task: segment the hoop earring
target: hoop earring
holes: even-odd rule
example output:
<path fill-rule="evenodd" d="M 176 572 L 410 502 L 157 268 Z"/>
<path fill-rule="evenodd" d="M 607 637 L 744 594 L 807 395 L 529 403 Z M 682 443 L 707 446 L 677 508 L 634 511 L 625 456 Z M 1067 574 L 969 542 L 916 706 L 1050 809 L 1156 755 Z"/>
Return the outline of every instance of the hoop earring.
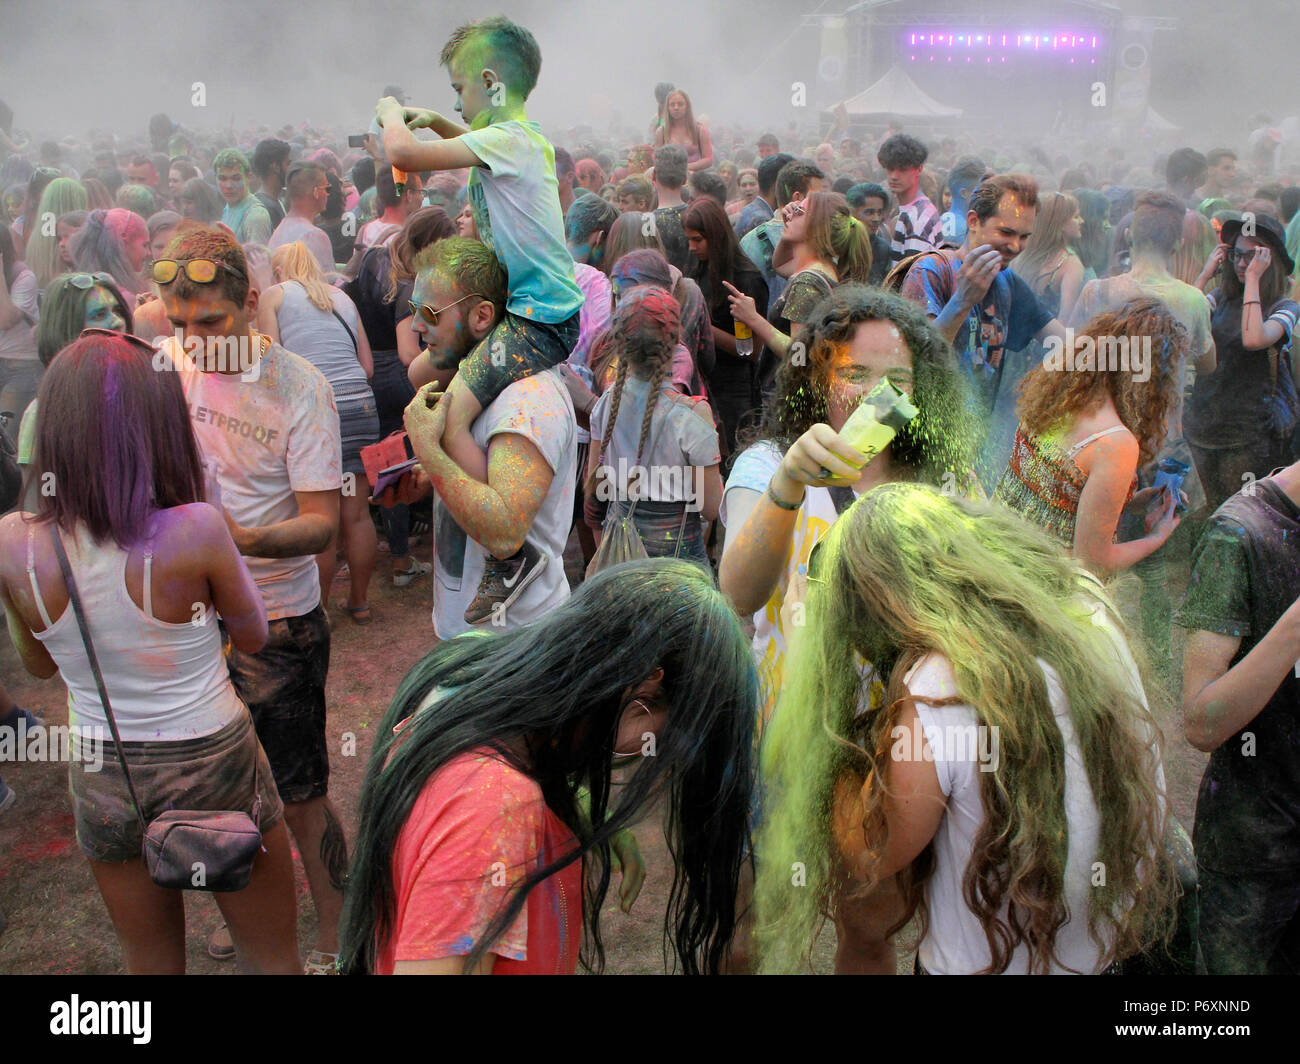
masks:
<path fill-rule="evenodd" d="M 642 698 L 631 699 L 624 708 L 624 711 L 632 705 L 639 704 L 647 717 L 653 717 L 652 711 Z M 617 748 L 617 735 L 615 738 L 615 749 L 612 751 L 615 756 L 636 756 L 640 751 L 640 746 L 638 745 L 637 749 L 632 751 L 622 751 Z M 620 713 L 619 724 L 621 727 L 622 719 L 622 713 Z"/>

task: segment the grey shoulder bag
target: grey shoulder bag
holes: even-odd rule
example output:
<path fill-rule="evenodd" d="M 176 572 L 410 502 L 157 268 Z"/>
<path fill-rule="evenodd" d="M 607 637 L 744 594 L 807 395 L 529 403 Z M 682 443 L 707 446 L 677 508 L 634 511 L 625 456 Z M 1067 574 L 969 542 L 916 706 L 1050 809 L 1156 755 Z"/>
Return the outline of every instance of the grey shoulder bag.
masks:
<path fill-rule="evenodd" d="M 263 844 L 259 826 L 261 801 L 256 768 L 254 778 L 254 799 L 252 815 L 241 811 L 190 810 L 166 812 L 147 823 L 133 783 L 73 575 L 57 527 L 51 527 L 54 546 L 113 739 L 131 799 L 143 830 L 142 857 L 152 880 L 161 887 L 180 890 L 192 889 L 215 893 L 234 892 L 246 888 L 251 877 L 253 863 Z"/>

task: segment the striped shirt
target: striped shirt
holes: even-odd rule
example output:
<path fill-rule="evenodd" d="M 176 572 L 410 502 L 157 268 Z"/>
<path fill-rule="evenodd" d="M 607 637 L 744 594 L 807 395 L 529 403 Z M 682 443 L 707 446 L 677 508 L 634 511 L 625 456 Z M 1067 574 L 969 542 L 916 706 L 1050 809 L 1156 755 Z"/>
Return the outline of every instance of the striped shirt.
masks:
<path fill-rule="evenodd" d="M 905 255 L 915 252 L 925 252 L 936 250 L 942 243 L 941 212 L 925 195 L 919 195 L 912 203 L 901 206 L 893 227 L 890 256 L 891 264 L 897 264 Z"/>

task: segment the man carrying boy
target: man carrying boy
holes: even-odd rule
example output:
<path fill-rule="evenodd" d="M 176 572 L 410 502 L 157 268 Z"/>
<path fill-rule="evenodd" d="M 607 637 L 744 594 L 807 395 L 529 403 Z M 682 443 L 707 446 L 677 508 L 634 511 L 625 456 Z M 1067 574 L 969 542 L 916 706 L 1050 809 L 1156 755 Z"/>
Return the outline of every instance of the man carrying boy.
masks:
<path fill-rule="evenodd" d="M 532 33 L 504 18 L 494 17 L 458 27 L 439 55 L 457 95 L 456 108 L 471 125 L 468 130 L 432 111 L 406 108 L 389 96 L 376 107 L 391 165 L 407 171 L 472 169 L 467 191 L 480 239 L 494 251 L 508 275 L 507 315 L 463 362 L 443 401 L 449 404 L 441 448 L 477 480 L 487 482 L 487 460 L 469 432 L 473 421 L 508 384 L 563 363 L 576 343 L 583 295 L 574 278 L 573 261 L 565 243 L 553 149 L 525 114 L 524 103 L 537 82 L 541 55 Z M 483 623 L 509 607 L 546 566 L 546 557 L 527 541 L 512 557 L 487 559 L 480 591 L 465 614 L 468 623 Z M 444 140 L 420 142 L 410 130 L 429 127 Z"/>

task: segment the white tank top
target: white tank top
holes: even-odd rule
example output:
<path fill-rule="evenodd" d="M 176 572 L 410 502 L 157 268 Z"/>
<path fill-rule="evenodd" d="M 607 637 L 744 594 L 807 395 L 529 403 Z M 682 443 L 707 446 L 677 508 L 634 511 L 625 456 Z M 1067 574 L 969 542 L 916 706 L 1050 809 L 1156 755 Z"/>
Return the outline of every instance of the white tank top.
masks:
<path fill-rule="evenodd" d="M 123 742 L 181 741 L 215 733 L 246 711 L 229 679 L 214 608 L 210 604 L 194 622 L 167 623 L 153 617 L 151 595 L 152 546 L 145 545 L 142 610 L 132 601 L 126 589 L 125 576 L 128 553 L 111 541 L 97 545 L 80 523 L 73 534 L 61 532 L 107 691 Z M 69 723 L 85 728 L 102 727 L 107 738 L 110 731 L 71 602 L 56 621 L 51 621 L 36 578 L 34 563 L 34 526 L 28 526 L 27 572 L 44 630 L 36 634 L 57 665 L 69 692 Z"/>
<path fill-rule="evenodd" d="M 982 925 L 965 903 L 964 877 L 984 815 L 980 789 L 981 772 L 1003 770 L 994 735 L 981 733 L 974 709 L 965 704 L 938 707 L 918 700 L 916 706 L 948 806 L 934 839 L 935 870 L 925 886 L 930 919 L 928 931 L 918 948 L 919 961 L 931 974 L 970 974 L 988 967 L 991 956 Z M 1039 659 L 1047 684 L 1049 698 L 1065 749 L 1064 794 L 1069 840 L 1063 889 L 1071 917 L 1056 933 L 1055 948 L 1062 965 L 1052 965 L 1054 975 L 1072 971 L 1090 974 L 1100 971 L 1104 951 L 1088 933 L 1088 914 L 1099 843 L 1100 819 L 1059 676 L 1051 666 Z M 910 692 L 938 699 L 954 696 L 958 689 L 950 662 L 941 654 L 931 654 L 915 666 L 906 679 Z M 1134 695 L 1147 705 L 1138 670 L 1127 646 L 1099 603 L 1092 609 L 1100 640 L 1107 639 L 1128 674 Z M 1012 952 L 1007 974 L 1028 974 L 1028 949 L 1022 944 Z M 1156 781 L 1162 797 L 1166 792 L 1162 768 Z"/>

